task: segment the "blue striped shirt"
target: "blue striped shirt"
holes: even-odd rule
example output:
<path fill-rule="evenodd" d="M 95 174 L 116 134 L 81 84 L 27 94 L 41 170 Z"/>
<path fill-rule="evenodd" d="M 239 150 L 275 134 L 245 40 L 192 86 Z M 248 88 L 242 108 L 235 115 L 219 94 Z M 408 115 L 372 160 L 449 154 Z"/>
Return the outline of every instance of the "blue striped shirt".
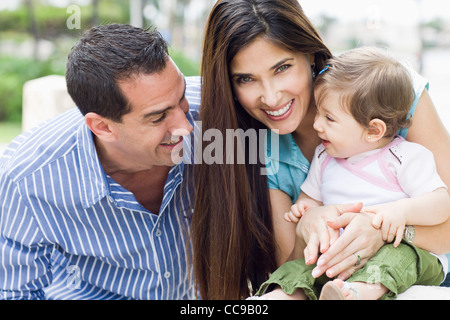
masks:
<path fill-rule="evenodd" d="M 10 144 L 0 159 L 0 298 L 5 299 L 191 299 L 197 297 L 190 260 L 188 237 L 194 202 L 192 183 L 192 166 L 183 163 L 173 166 L 166 181 L 162 205 L 158 214 L 150 213 L 139 204 L 133 194 L 117 183 L 103 171 L 97 155 L 92 135 L 78 109 L 73 109 L 18 137 Z M 193 126 L 197 117 L 200 99 L 199 77 L 187 78 L 186 96 L 191 106 L 187 117 Z M 193 142 L 186 139 L 185 148 L 191 148 Z"/>

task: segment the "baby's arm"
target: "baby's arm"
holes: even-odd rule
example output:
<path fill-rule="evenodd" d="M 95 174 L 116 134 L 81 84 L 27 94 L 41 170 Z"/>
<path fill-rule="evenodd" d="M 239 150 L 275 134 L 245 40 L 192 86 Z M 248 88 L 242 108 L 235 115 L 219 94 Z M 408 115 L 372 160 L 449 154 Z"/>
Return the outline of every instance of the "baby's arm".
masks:
<path fill-rule="evenodd" d="M 372 221 L 372 225 L 376 228 L 382 230 L 383 240 L 391 243 L 395 237 L 394 247 L 398 246 L 403 238 L 404 230 L 406 225 L 414 225 L 429 226 L 441 224 L 449 219 L 450 205 L 450 198 L 445 188 L 439 188 L 432 192 L 429 192 L 417 197 L 402 199 L 392 203 L 363 208 L 364 212 L 376 213 Z"/>
<path fill-rule="evenodd" d="M 316 149 L 307 177 L 301 186 L 301 192 L 297 200 L 291 208 L 290 212 L 286 212 L 284 216 L 286 221 L 291 222 L 298 223 L 302 215 L 309 209 L 313 207 L 321 206 L 323 205 L 322 201 L 320 188 L 321 180 L 321 170 L 323 161 L 326 159 L 326 154 L 322 145 L 319 145 Z"/>
<path fill-rule="evenodd" d="M 395 239 L 394 245 L 398 245 L 402 240 L 405 225 L 430 226 L 441 224 L 448 219 L 450 210 L 450 200 L 447 191 L 447 187 L 438 175 L 433 155 L 429 150 L 416 143 L 404 142 L 391 149 L 391 154 L 396 158 L 391 157 L 391 164 L 395 170 L 398 182 L 404 192 L 409 195 L 409 198 L 396 201 L 390 204 L 371 207 L 379 209 L 373 210 L 367 208 L 363 211 L 376 213 L 373 222 L 373 226 L 377 228 L 381 228 L 384 240 L 390 242 Z"/>
<path fill-rule="evenodd" d="M 299 196 L 295 204 L 293 205 L 292 206 L 290 211 L 286 213 L 284 217 L 286 221 L 291 222 L 298 223 L 302 215 L 309 209 L 313 207 L 321 206 L 322 204 L 321 202 L 314 199 L 307 195 L 306 193 L 302 192 Z"/>

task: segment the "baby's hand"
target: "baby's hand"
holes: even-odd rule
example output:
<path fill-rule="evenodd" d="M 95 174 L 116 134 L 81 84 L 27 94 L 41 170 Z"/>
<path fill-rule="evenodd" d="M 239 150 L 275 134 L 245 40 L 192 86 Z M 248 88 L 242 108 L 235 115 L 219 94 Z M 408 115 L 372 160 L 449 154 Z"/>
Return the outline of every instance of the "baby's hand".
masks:
<path fill-rule="evenodd" d="M 375 214 L 372 220 L 372 225 L 373 227 L 382 231 L 382 236 L 383 240 L 389 243 L 394 241 L 394 247 L 396 247 L 401 243 L 405 229 L 406 221 L 404 216 L 400 210 L 391 210 L 393 206 L 385 205 L 380 205 L 376 206 L 368 207 L 363 209 L 363 212 L 369 212 Z"/>
<path fill-rule="evenodd" d="M 301 201 L 292 205 L 291 210 L 284 215 L 285 220 L 288 222 L 298 223 L 300 219 L 305 212 L 308 208 L 307 204 Z"/>

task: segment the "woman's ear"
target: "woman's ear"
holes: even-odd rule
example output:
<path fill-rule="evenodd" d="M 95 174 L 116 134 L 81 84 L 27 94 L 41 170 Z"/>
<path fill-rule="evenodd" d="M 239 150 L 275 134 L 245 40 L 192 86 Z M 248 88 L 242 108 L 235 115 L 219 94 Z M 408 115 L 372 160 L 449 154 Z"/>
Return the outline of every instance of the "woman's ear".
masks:
<path fill-rule="evenodd" d="M 113 131 L 111 125 L 111 120 L 110 120 L 92 112 L 85 114 L 85 120 L 86 124 L 91 131 L 100 139 L 104 141 L 114 141 L 114 136 Z"/>
<path fill-rule="evenodd" d="M 367 130 L 366 139 L 369 142 L 376 142 L 383 138 L 386 132 L 387 128 L 386 129 L 386 124 L 383 120 L 377 119 L 373 119 L 369 122 L 369 126 Z"/>
<path fill-rule="evenodd" d="M 315 54 L 309 54 L 309 60 L 311 67 L 314 63 L 315 65 Z"/>

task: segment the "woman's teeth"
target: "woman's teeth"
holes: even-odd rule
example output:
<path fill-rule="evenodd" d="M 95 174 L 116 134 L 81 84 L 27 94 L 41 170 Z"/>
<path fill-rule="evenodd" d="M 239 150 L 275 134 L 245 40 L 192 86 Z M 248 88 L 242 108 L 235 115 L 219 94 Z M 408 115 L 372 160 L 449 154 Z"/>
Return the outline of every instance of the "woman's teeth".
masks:
<path fill-rule="evenodd" d="M 278 117 L 284 115 L 290 108 L 293 102 L 293 100 L 291 100 L 286 106 L 276 111 L 272 111 L 264 110 L 266 113 L 272 116 L 276 116 Z"/>

